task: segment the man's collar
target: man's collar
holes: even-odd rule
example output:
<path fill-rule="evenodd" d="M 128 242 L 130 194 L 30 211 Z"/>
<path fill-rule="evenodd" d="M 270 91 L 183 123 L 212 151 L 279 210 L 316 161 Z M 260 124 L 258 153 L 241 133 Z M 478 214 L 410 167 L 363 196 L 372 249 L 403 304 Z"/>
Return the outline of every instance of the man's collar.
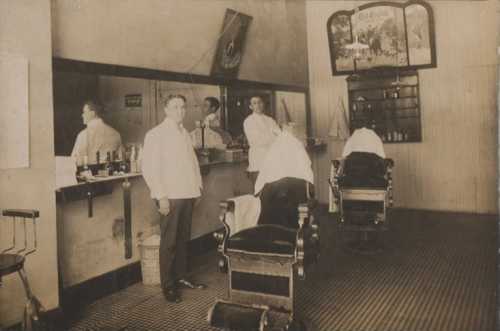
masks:
<path fill-rule="evenodd" d="M 91 119 L 86 123 L 87 127 L 91 126 L 95 126 L 101 124 L 103 122 L 101 118 L 97 117 L 92 119 Z"/>
<path fill-rule="evenodd" d="M 182 123 L 178 123 L 168 117 L 165 117 L 164 122 L 163 120 L 164 125 L 169 126 L 171 126 L 177 128 L 177 129 L 182 130 L 184 128 Z"/>

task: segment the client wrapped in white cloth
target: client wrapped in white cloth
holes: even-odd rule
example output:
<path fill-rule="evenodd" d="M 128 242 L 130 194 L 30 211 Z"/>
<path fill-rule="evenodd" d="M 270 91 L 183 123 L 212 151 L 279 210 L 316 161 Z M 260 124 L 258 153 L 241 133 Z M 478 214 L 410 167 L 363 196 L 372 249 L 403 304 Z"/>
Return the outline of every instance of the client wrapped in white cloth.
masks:
<path fill-rule="evenodd" d="M 260 224 L 273 223 L 293 228 L 297 227 L 298 212 L 296 208 L 297 202 L 306 201 L 310 194 L 308 183 L 312 185 L 314 180 L 311 161 L 302 142 L 293 135 L 293 126 L 286 125 L 268 150 L 255 184 L 255 195 L 245 195 L 232 199 L 235 203 L 235 212 L 234 219 L 227 220 L 233 234 L 244 229 Z M 238 219 L 238 225 L 233 221 Z"/>

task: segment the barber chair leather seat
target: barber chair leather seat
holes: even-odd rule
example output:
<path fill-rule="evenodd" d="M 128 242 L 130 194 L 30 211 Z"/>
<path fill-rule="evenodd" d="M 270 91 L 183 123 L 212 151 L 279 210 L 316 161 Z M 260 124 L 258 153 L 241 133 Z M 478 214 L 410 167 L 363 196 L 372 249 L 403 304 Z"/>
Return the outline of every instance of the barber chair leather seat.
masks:
<path fill-rule="evenodd" d="M 296 230 L 277 225 L 268 225 L 264 224 L 251 228 L 240 231 L 229 238 L 228 243 L 228 248 L 233 249 L 256 253 L 262 253 L 283 254 L 294 255 L 296 236 Z"/>

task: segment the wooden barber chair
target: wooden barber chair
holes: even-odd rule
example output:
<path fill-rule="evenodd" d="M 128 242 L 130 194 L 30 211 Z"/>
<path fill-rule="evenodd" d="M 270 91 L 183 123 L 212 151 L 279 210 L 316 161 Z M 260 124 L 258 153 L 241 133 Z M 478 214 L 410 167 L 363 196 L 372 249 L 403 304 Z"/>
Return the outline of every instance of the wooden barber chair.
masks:
<path fill-rule="evenodd" d="M 303 180 L 294 178 L 284 178 L 265 185 L 259 197 L 261 204 L 261 212 L 256 226 L 250 227 L 233 234 L 226 221 L 229 213 L 233 213 L 235 206 L 233 201 L 221 202 L 220 219 L 225 229 L 215 235 L 219 243 L 218 249 L 221 254 L 219 265 L 220 270 L 228 273 L 228 300 L 218 300 L 209 312 L 208 319 L 212 326 L 228 330 L 276 330 L 276 326 L 270 320 L 270 315 L 274 312 L 284 313 L 286 322 L 278 329 L 283 330 L 306 330 L 305 326 L 297 317 L 295 310 L 295 301 L 297 290 L 297 279 L 305 279 L 306 267 L 317 260 L 319 253 L 319 242 L 318 227 L 315 223 L 312 211 L 316 202 L 310 198 L 311 186 Z"/>
<path fill-rule="evenodd" d="M 345 161 L 344 167 L 340 160 L 333 160 L 329 182 L 331 187 L 334 203 L 338 207 L 341 236 L 345 238 L 348 233 L 354 233 L 359 235 L 357 240 L 351 241 L 346 247 L 357 253 L 375 253 L 381 250 L 380 234 L 388 229 L 389 221 L 387 214 L 388 210 L 393 204 L 392 170 L 395 162 L 391 159 L 380 159 L 378 163 L 370 164 L 373 159 L 371 153 L 352 153 L 357 157 L 357 161 L 374 171 L 375 176 L 367 178 L 367 176 L 357 176 L 356 165 L 349 165 L 349 156 Z M 347 173 L 348 166 L 351 170 L 351 173 Z"/>

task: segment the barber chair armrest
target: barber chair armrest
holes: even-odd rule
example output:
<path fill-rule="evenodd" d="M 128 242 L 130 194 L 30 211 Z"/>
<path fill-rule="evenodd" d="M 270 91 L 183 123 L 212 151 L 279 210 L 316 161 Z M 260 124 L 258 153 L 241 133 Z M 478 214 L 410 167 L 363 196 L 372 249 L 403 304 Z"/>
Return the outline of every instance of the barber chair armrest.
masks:
<path fill-rule="evenodd" d="M 230 228 L 226 221 L 227 213 L 230 212 L 234 212 L 235 206 L 235 202 L 230 200 L 220 201 L 219 207 L 220 205 L 219 219 L 222 224 L 224 228 L 222 230 L 214 232 L 214 237 L 218 244 L 218 248 L 219 252 L 224 253 L 227 244 L 227 240 L 230 235 Z"/>
<path fill-rule="evenodd" d="M 226 221 L 227 213 L 230 212 L 234 212 L 235 206 L 234 201 L 226 200 L 219 203 L 220 208 L 219 219 L 222 224 L 224 228 L 220 230 L 215 231 L 213 235 L 218 245 L 218 251 L 221 255 L 218 261 L 218 268 L 220 272 L 226 273 L 228 269 L 227 261 L 227 257 L 225 255 L 229 237 L 230 235 L 230 228 Z"/>
<path fill-rule="evenodd" d="M 385 160 L 384 158 L 385 165 L 387 169 L 391 168 L 391 170 L 394 166 L 394 160 L 390 158 L 386 158 Z"/>
<path fill-rule="evenodd" d="M 333 175 L 334 178 L 339 179 L 341 176 L 342 178 L 343 169 L 342 164 L 343 166 L 343 160 L 341 159 L 333 159 L 335 160 L 331 160 L 333 173 L 330 175 Z"/>
<path fill-rule="evenodd" d="M 392 174 L 392 170 L 394 166 L 394 160 L 390 158 L 387 158 L 383 161 L 385 161 L 386 169 L 386 178 L 387 182 L 388 202 L 388 207 L 392 207 L 393 205 L 393 191 Z"/>
<path fill-rule="evenodd" d="M 308 202 L 300 205 L 298 208 L 299 214 L 299 229 L 297 230 L 295 252 L 295 264 L 298 275 L 300 279 L 305 279 L 305 256 L 314 256 L 315 260 L 317 260 L 319 253 L 319 229 L 317 224 L 316 224 Z M 314 250 L 312 251 L 306 252 L 306 250 Z"/>
<path fill-rule="evenodd" d="M 340 197 L 340 187 L 339 183 L 341 178 L 342 178 L 342 160 L 338 159 L 333 159 L 335 160 L 331 160 L 332 166 L 331 172 L 329 178 L 328 177 L 328 182 L 330 186 L 333 197 L 336 203 L 340 202 L 338 201 Z"/>

